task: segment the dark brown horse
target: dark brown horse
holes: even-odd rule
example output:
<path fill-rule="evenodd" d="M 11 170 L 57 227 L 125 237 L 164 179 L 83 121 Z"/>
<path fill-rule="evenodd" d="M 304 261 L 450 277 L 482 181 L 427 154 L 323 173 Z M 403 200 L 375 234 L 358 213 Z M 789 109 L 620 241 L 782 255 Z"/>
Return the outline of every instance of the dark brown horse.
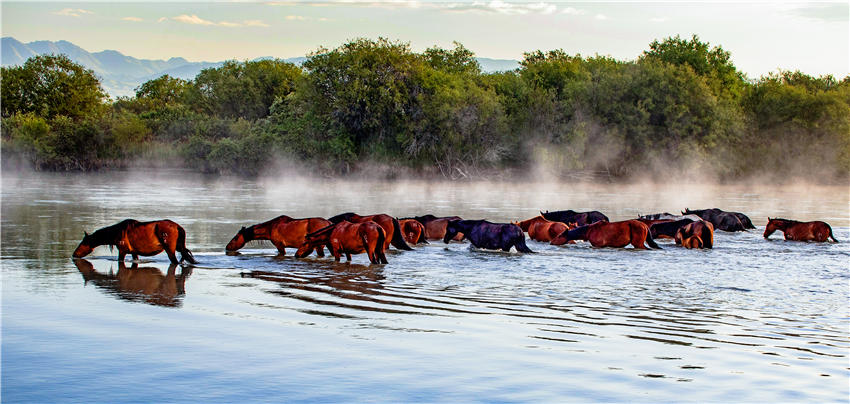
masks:
<path fill-rule="evenodd" d="M 452 220 L 463 220 L 457 216 L 439 217 L 429 214 L 425 215 L 407 218 L 405 219 L 412 219 L 421 223 L 425 228 L 425 238 L 428 240 L 442 240 L 445 235 L 448 222 Z M 462 241 L 464 236 L 463 233 L 459 233 L 452 239 L 456 241 Z"/>
<path fill-rule="evenodd" d="M 686 208 L 682 213 L 684 215 L 695 214 L 704 220 L 712 223 L 715 229 L 730 232 L 741 231 L 745 231 L 750 228 L 755 228 L 747 216 L 738 212 L 724 211 L 717 208 L 698 210 L 691 210 Z"/>
<path fill-rule="evenodd" d="M 75 259 L 74 263 L 82 275 L 85 283 L 91 283 L 123 299 L 134 301 L 141 301 L 149 304 L 174 307 L 180 304 L 179 297 L 185 294 L 185 282 L 192 272 L 191 267 L 182 268 L 178 277 L 176 273 L 177 264 L 171 263 L 165 275 L 160 269 L 153 267 L 138 267 L 138 263 L 134 262 L 130 268 L 126 268 L 124 261 L 119 261 L 117 274 L 104 274 L 96 271 L 91 263 L 84 259 Z"/>
<path fill-rule="evenodd" d="M 674 239 L 677 245 L 681 245 L 686 248 L 698 248 L 713 249 L 713 244 L 714 226 L 709 222 L 701 220 L 688 223 L 680 227 L 675 234 Z"/>
<path fill-rule="evenodd" d="M 575 222 L 577 225 L 582 226 L 594 223 L 598 221 L 604 221 L 608 222 L 609 220 L 607 216 L 598 211 L 577 212 L 572 210 L 566 210 L 550 212 L 548 210 L 545 212 L 540 212 L 542 216 L 548 220 L 557 221 L 564 223 L 568 223 Z"/>
<path fill-rule="evenodd" d="M 293 219 L 285 214 L 274 219 L 247 227 L 242 227 L 225 247 L 227 251 L 235 251 L 241 249 L 247 242 L 255 240 L 269 240 L 277 249 L 281 255 L 285 255 L 285 248 L 300 248 L 303 244 L 307 234 L 323 228 L 331 224 L 328 220 L 319 217 L 299 219 Z M 316 249 L 318 257 L 324 257 L 323 246 L 319 245 Z"/>
<path fill-rule="evenodd" d="M 358 223 L 368 221 L 373 221 L 379 225 L 384 229 L 386 236 L 384 250 L 388 249 L 390 244 L 398 249 L 403 250 L 413 250 L 405 241 L 402 233 L 399 221 L 391 216 L 384 214 L 379 214 L 364 216 L 359 215 L 355 213 L 347 212 L 327 219 L 332 223 L 338 223 L 344 220 L 353 223 Z"/>
<path fill-rule="evenodd" d="M 425 227 L 419 222 L 413 219 L 399 219 L 400 226 L 404 238 L 407 243 L 414 244 L 422 243 L 427 244 L 428 242 L 425 236 Z"/>
<path fill-rule="evenodd" d="M 680 228 L 695 221 L 687 217 L 686 219 L 676 220 L 669 220 L 655 221 L 651 224 L 642 219 L 638 219 L 649 226 L 650 230 L 650 234 L 653 239 L 666 238 L 674 239 Z M 697 221 L 703 221 L 697 217 Z"/>
<path fill-rule="evenodd" d="M 513 223 L 517 224 L 523 231 L 527 232 L 530 239 L 541 242 L 550 242 L 552 239 L 566 230 L 572 229 L 577 227 L 576 223 L 565 224 L 565 223 L 547 220 L 542 215 L 533 218 L 518 222 Z"/>
<path fill-rule="evenodd" d="M 384 250 L 386 235 L 384 229 L 374 221 L 365 221 L 358 223 L 353 223 L 346 221 L 342 221 L 307 235 L 305 243 L 296 253 L 296 257 L 301 258 L 305 257 L 317 246 L 328 245 L 331 253 L 336 261 L 340 261 L 341 254 L 345 254 L 347 260 L 351 262 L 351 254 L 366 253 L 371 263 L 388 263 Z"/>
<path fill-rule="evenodd" d="M 118 261 L 124 261 L 127 254 L 131 254 L 133 260 L 137 260 L 139 256 L 153 256 L 165 251 L 171 262 L 176 264 L 185 260 L 193 264 L 197 263 L 190 251 L 185 247 L 186 232 L 181 226 L 170 220 L 162 220 L 147 222 L 140 222 L 129 218 L 117 224 L 99 229 L 92 234 L 84 233 L 84 237 L 73 253 L 73 258 L 82 258 L 91 253 L 96 246 L 106 245 L 118 247 Z M 181 252 L 181 261 L 177 260 L 175 252 Z"/>
<path fill-rule="evenodd" d="M 651 236 L 647 225 L 637 220 L 625 220 L 627 221 L 613 222 L 600 221 L 592 224 L 578 227 L 576 229 L 565 231 L 552 240 L 549 244 L 556 245 L 562 245 L 572 240 L 585 240 L 590 242 L 593 247 L 624 247 L 630 243 L 637 249 L 645 249 L 644 242 L 651 247 L 649 248 L 661 249 L 653 240 Z"/>
<path fill-rule="evenodd" d="M 835 242 L 839 242 L 834 236 L 830 225 L 821 221 L 802 222 L 794 220 L 775 218 L 768 218 L 768 222 L 763 236 L 766 240 L 774 231 L 778 230 L 782 231 L 786 240 L 799 241 L 808 241 L 827 242 L 829 237 Z"/>

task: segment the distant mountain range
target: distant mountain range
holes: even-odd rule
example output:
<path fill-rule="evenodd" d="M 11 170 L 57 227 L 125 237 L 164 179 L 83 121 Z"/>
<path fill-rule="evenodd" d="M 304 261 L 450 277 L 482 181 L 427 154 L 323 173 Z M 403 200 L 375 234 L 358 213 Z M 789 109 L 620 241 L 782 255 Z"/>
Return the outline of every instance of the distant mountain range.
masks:
<path fill-rule="evenodd" d="M 220 67 L 225 62 L 190 62 L 180 56 L 166 60 L 137 59 L 112 50 L 91 53 L 68 41 L 39 41 L 23 43 L 11 37 L 3 37 L 0 46 L 2 53 L 0 60 L 3 66 L 21 65 L 32 56 L 46 54 L 65 54 L 73 61 L 91 70 L 100 77 L 102 86 L 107 93 L 113 97 L 134 95 L 136 87 L 147 81 L 167 74 L 173 77 L 189 80 L 194 79 L 202 69 Z M 520 66 L 517 60 L 477 58 L 483 71 L 490 72 L 513 70 Z M 305 61 L 306 57 L 285 58 L 282 60 L 299 65 Z M 255 59 L 259 60 L 274 58 L 269 56 Z"/>

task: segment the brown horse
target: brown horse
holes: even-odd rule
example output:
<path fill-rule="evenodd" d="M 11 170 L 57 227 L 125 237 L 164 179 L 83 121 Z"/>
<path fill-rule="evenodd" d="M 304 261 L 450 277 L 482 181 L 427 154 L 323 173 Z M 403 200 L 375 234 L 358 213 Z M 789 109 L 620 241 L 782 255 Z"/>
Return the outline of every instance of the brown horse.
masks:
<path fill-rule="evenodd" d="M 411 244 L 428 243 L 425 236 L 425 227 L 419 222 L 413 219 L 399 219 L 400 228 L 401 228 L 403 236 L 406 242 Z"/>
<path fill-rule="evenodd" d="M 651 247 L 649 248 L 661 249 L 653 240 L 651 236 L 647 225 L 637 220 L 625 220 L 627 221 L 613 222 L 600 221 L 592 224 L 578 227 L 572 230 L 568 230 L 560 234 L 549 243 L 555 245 L 562 245 L 571 240 L 585 240 L 590 242 L 593 247 L 624 247 L 630 243 L 637 249 L 645 249 L 644 242 Z"/>
<path fill-rule="evenodd" d="M 185 260 L 193 264 L 198 263 L 185 245 L 186 232 L 180 225 L 170 220 L 162 220 L 147 222 L 140 222 L 129 218 L 119 223 L 99 229 L 92 234 L 84 233 L 84 237 L 73 253 L 73 258 L 82 258 L 91 253 L 95 247 L 102 245 L 116 246 L 118 250 L 118 260 L 123 262 L 127 254 L 131 254 L 133 260 L 138 260 L 138 256 L 154 256 L 165 250 L 170 261 L 175 264 Z M 181 261 L 177 260 L 175 252 L 181 252 Z"/>
<path fill-rule="evenodd" d="M 713 249 L 713 244 L 714 226 L 709 222 L 701 220 L 686 224 L 678 229 L 674 238 L 676 244 L 681 245 L 686 248 L 700 248 Z"/>
<path fill-rule="evenodd" d="M 348 221 L 352 223 L 359 223 L 368 221 L 372 221 L 381 226 L 384 230 L 386 235 L 385 240 L 384 250 L 388 249 L 391 244 L 398 249 L 403 250 L 413 250 L 406 242 L 403 236 L 399 221 L 391 216 L 384 214 L 379 214 L 364 216 L 359 215 L 355 213 L 347 212 L 327 219 L 332 223 L 338 223 L 342 221 Z"/>
<path fill-rule="evenodd" d="M 425 228 L 425 238 L 428 240 L 442 240 L 445 235 L 448 222 L 452 220 L 462 220 L 459 216 L 437 217 L 430 214 L 408 218 L 405 219 L 412 219 L 421 223 Z M 462 241 L 464 237 L 463 233 L 459 233 L 452 239 L 455 241 Z"/>
<path fill-rule="evenodd" d="M 835 242 L 839 242 L 834 236 L 830 225 L 821 221 L 801 222 L 794 220 L 775 218 L 768 218 L 768 222 L 763 236 L 766 240 L 774 231 L 778 230 L 782 231 L 786 240 L 799 241 L 808 241 L 827 242 L 829 237 Z"/>
<path fill-rule="evenodd" d="M 141 301 L 151 304 L 165 306 L 179 306 L 180 302 L 179 296 L 185 295 L 185 282 L 192 272 L 191 267 L 183 268 L 178 276 L 176 272 L 177 264 L 171 263 L 165 275 L 160 269 L 153 267 L 138 267 L 138 263 L 134 262 L 130 268 L 126 268 L 124 261 L 119 261 L 117 274 L 104 274 L 96 271 L 91 263 L 84 259 L 75 259 L 74 263 L 82 275 L 86 285 L 90 282 L 98 287 L 102 288 L 123 299 L 134 301 Z"/>
<path fill-rule="evenodd" d="M 567 230 L 573 229 L 577 227 L 576 223 L 565 224 L 565 223 L 547 220 L 541 214 L 539 216 L 519 222 L 512 222 L 520 227 L 524 231 L 528 233 L 529 237 L 533 240 L 541 242 L 550 242 L 553 238 Z"/>
<path fill-rule="evenodd" d="M 346 221 L 342 221 L 307 235 L 305 243 L 296 252 L 296 258 L 302 258 L 308 255 L 317 246 L 328 245 L 331 253 L 338 263 L 342 254 L 346 256 L 347 260 L 351 262 L 351 254 L 366 253 L 371 263 L 388 263 L 384 250 L 386 235 L 384 229 L 374 221 L 366 221 L 358 223 L 353 223 Z"/>
<path fill-rule="evenodd" d="M 299 219 L 293 219 L 285 214 L 274 219 L 247 227 L 242 227 L 226 246 L 226 250 L 231 252 L 241 249 L 247 242 L 255 240 L 269 240 L 277 248 L 281 255 L 285 255 L 285 247 L 300 248 L 304 243 L 307 234 L 323 228 L 331 224 L 328 220 L 319 217 Z M 316 249 L 318 257 L 324 257 L 323 246 L 319 245 Z"/>

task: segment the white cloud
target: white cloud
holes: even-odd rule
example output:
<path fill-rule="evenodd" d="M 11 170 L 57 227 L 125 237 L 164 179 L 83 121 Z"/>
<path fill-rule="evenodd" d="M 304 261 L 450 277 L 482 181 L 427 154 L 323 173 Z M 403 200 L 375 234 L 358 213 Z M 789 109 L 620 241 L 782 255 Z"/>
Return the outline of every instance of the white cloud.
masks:
<path fill-rule="evenodd" d="M 122 20 L 127 21 L 136 22 L 140 22 L 145 21 L 141 18 L 135 17 L 129 16 L 131 17 L 126 17 L 122 18 Z"/>
<path fill-rule="evenodd" d="M 245 22 L 244 20 L 244 25 L 250 27 L 269 27 L 269 25 L 265 23 L 261 20 L 246 20 Z"/>
<path fill-rule="evenodd" d="M 606 15 L 602 14 L 596 14 L 594 18 L 598 20 L 605 20 L 609 18 Z"/>
<path fill-rule="evenodd" d="M 58 11 L 53 12 L 53 14 L 58 15 L 77 17 L 79 17 L 84 14 L 93 14 L 93 12 L 88 10 L 80 9 L 65 8 Z"/>
<path fill-rule="evenodd" d="M 194 14 L 190 16 L 185 14 L 176 17 L 172 17 L 173 20 L 179 22 L 194 25 L 216 25 L 214 22 L 207 20 L 201 18 Z"/>
<path fill-rule="evenodd" d="M 303 16 L 295 15 L 288 15 L 284 17 L 287 20 L 294 21 L 292 20 L 303 21 L 307 19 L 307 18 Z"/>
<path fill-rule="evenodd" d="M 557 11 L 557 6 L 551 3 L 541 2 L 533 3 L 507 2 L 500 0 L 493 0 L 489 2 L 481 2 L 477 1 L 470 3 L 451 3 L 447 4 L 441 3 L 427 3 L 427 6 L 455 12 L 491 12 L 509 15 L 524 15 L 532 13 L 547 14 L 551 14 Z"/>
<path fill-rule="evenodd" d="M 171 20 L 186 24 L 195 25 L 212 26 L 216 26 L 229 28 L 246 27 L 269 27 L 269 25 L 260 20 L 246 20 L 241 22 L 223 21 L 219 21 L 217 22 L 204 19 L 195 15 L 188 15 L 185 14 L 169 18 L 164 16 L 157 21 L 160 22 Z"/>
<path fill-rule="evenodd" d="M 572 7 L 568 7 L 561 10 L 562 15 L 563 14 L 574 15 L 585 15 L 587 12 L 584 10 L 577 9 Z"/>

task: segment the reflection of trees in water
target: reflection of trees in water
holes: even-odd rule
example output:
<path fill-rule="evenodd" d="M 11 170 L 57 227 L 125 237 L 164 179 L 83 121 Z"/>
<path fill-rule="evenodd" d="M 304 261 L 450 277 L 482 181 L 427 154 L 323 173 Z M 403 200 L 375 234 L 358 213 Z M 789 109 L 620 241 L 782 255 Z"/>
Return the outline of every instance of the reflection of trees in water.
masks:
<path fill-rule="evenodd" d="M 133 263 L 131 267 L 127 268 L 124 262 L 118 262 L 118 272 L 114 274 L 110 271 L 108 275 L 96 271 L 91 263 L 84 259 L 77 259 L 73 261 L 83 277 L 85 284 L 92 283 L 110 294 L 126 300 L 163 306 L 178 307 L 181 302 L 181 296 L 185 295 L 185 282 L 192 272 L 191 267 L 182 267 L 179 277 L 176 273 L 177 264 L 169 265 L 167 273 L 163 274 L 161 270 L 155 267 L 139 267 L 137 263 Z"/>

